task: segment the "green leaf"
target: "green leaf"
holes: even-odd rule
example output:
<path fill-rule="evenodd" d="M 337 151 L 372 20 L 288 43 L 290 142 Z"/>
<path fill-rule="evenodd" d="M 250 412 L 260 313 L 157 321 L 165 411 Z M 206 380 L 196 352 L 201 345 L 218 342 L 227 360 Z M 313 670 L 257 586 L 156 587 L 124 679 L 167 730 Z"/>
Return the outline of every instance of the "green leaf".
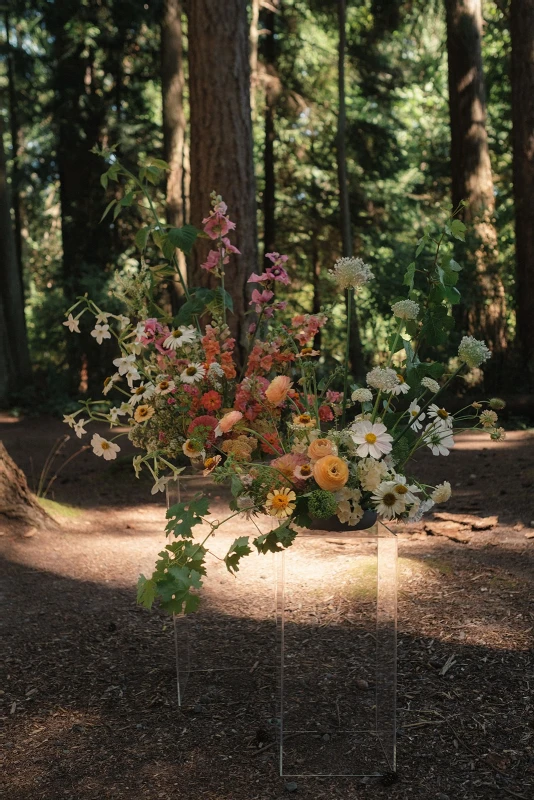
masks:
<path fill-rule="evenodd" d="M 406 353 L 407 365 L 410 367 L 419 363 L 419 360 L 415 354 L 413 349 L 412 344 L 409 340 L 402 339 L 403 346 Z"/>
<path fill-rule="evenodd" d="M 239 570 L 239 562 L 241 558 L 253 552 L 249 544 L 249 536 L 243 536 L 236 539 L 233 543 L 224 559 L 228 571 L 235 573 Z"/>
<path fill-rule="evenodd" d="M 410 290 L 413 290 L 414 285 L 416 266 L 415 262 L 412 262 L 407 268 L 403 280 L 403 284 L 409 286 Z"/>
<path fill-rule="evenodd" d="M 416 250 L 415 255 L 416 259 L 420 254 L 426 245 L 428 240 L 428 236 L 426 235 L 425 235 L 418 240 L 418 244 Z"/>
<path fill-rule="evenodd" d="M 103 188 L 106 189 L 108 185 L 109 179 L 107 172 L 103 173 L 100 177 L 100 182 Z"/>
<path fill-rule="evenodd" d="M 150 232 L 150 226 L 146 226 L 141 228 L 136 232 L 135 239 L 135 243 L 140 252 L 142 252 L 145 250 Z"/>
<path fill-rule="evenodd" d="M 109 212 L 112 207 L 114 206 L 117 201 L 115 199 L 111 201 L 110 201 L 106 207 L 106 208 L 100 220 L 100 222 L 102 222 Z"/>
<path fill-rule="evenodd" d="M 144 169 L 144 175 L 145 179 L 154 185 L 160 181 L 161 177 L 161 171 L 158 167 L 154 166 L 149 166 Z"/>
<path fill-rule="evenodd" d="M 459 272 L 463 269 L 462 268 L 455 260 L 451 258 L 447 267 L 451 270 L 455 272 Z"/>
<path fill-rule="evenodd" d="M 169 169 L 169 165 L 165 160 L 157 158 L 150 158 L 150 165 L 151 165 L 158 168 L 163 170 L 167 170 Z"/>
<path fill-rule="evenodd" d="M 431 346 L 435 346 L 445 344 L 448 339 L 448 333 L 454 325 L 453 319 L 448 316 L 446 306 L 435 306 L 430 308 L 425 316 L 422 329 L 421 334 Z"/>
<path fill-rule="evenodd" d="M 450 227 L 451 233 L 454 238 L 458 240 L 465 241 L 465 236 L 466 226 L 461 220 L 457 219 L 453 219 L 450 223 Z"/>
<path fill-rule="evenodd" d="M 195 316 L 201 316 L 208 308 L 214 296 L 214 291 L 209 289 L 198 289 L 191 295 L 189 300 L 181 306 L 177 314 L 174 319 L 174 326 L 191 324 Z"/>
<path fill-rule="evenodd" d="M 120 213 L 122 209 L 120 203 L 117 203 L 113 213 L 113 220 L 115 221 Z"/>
<path fill-rule="evenodd" d="M 192 589 L 199 590 L 202 586 L 202 582 L 201 577 L 197 571 L 186 566 L 173 565 L 169 567 L 164 579 L 158 582 L 157 587 L 157 594 L 161 599 L 161 604 L 164 609 L 170 613 L 179 614 L 183 612 L 188 613 L 198 607 L 199 600 L 198 595 L 192 593 Z"/>
<path fill-rule="evenodd" d="M 165 258 L 167 258 L 169 261 L 172 260 L 175 252 L 175 248 L 170 240 L 168 235 L 163 235 L 160 237 L 160 241 L 159 245 Z"/>
<path fill-rule="evenodd" d="M 187 255 L 189 255 L 199 233 L 198 229 L 191 225 L 186 225 L 180 228 L 171 228 L 168 233 L 168 237 L 171 244 L 175 247 L 183 251 Z"/>
<path fill-rule="evenodd" d="M 138 580 L 137 589 L 137 603 L 149 609 L 151 608 L 156 596 L 156 591 L 157 587 L 155 581 L 151 579 L 147 579 L 144 575 L 141 574 Z"/>
<path fill-rule="evenodd" d="M 262 534 L 254 539 L 253 543 L 260 553 L 264 554 L 268 552 L 278 552 L 290 546 L 298 533 L 292 530 L 285 524 L 281 524 L 279 527 L 266 534 Z"/>
<path fill-rule="evenodd" d="M 243 489 L 243 485 L 238 475 L 233 473 L 231 477 L 231 492 L 233 497 L 237 497 L 241 493 Z"/>
<path fill-rule="evenodd" d="M 120 205 L 123 207 L 129 207 L 132 203 L 135 196 L 135 192 L 131 191 L 126 194 L 123 197 L 120 201 Z"/>
<path fill-rule="evenodd" d="M 166 526 L 166 531 L 167 535 L 172 534 L 176 537 L 192 537 L 192 528 L 197 525 L 202 523 L 202 517 L 209 511 L 209 500 L 206 498 L 200 498 L 190 502 L 188 506 L 184 503 L 178 503 L 169 508 L 165 516 L 169 521 Z"/>

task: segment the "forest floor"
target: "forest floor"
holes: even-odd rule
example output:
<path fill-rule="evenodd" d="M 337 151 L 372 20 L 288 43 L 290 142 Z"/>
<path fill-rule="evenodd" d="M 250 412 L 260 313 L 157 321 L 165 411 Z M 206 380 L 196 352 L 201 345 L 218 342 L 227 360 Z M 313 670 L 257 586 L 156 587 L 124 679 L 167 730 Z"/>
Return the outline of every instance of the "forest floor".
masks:
<path fill-rule="evenodd" d="M 399 548 L 398 781 L 388 786 L 376 778 L 279 777 L 273 725 L 275 686 L 273 623 L 273 557 L 252 556 L 235 579 L 214 559 L 198 623 L 191 623 L 192 661 L 206 667 L 183 709 L 177 709 L 172 622 L 161 614 L 136 607 L 135 585 L 139 572 L 148 572 L 163 543 L 164 497 L 151 495 L 148 481 L 135 482 L 126 456 L 108 464 L 86 452 L 68 465 L 52 487 L 59 530 L 42 534 L 10 523 L 0 527 L 2 556 L 3 654 L 7 673 L 1 684 L 0 699 L 4 718 L 2 778 L 6 800 L 277 800 L 291 795 L 308 800 L 384 798 L 395 800 L 466 800 L 534 797 L 534 674 L 532 656 L 534 616 L 534 432 L 513 430 L 502 444 L 463 435 L 447 460 L 424 454 L 416 467 L 431 483 L 452 477 L 453 499 L 422 524 L 397 529 Z M 369 573 L 357 574 L 350 544 L 337 535 L 300 537 L 286 560 L 295 567 L 291 612 L 292 643 L 303 651 L 327 633 L 356 660 L 334 691 L 344 692 L 353 675 L 358 694 L 350 702 L 368 710 L 374 706 L 374 676 L 352 645 L 371 640 L 365 617 Z M 32 483 L 63 426 L 57 420 L 0 417 L 0 438 Z M 303 769 L 307 756 L 330 759 L 334 768 L 342 756 L 357 758 L 357 749 L 335 752 L 323 730 L 296 759 Z M 250 533 L 250 523 L 235 520 L 215 538 L 214 550 L 221 555 L 236 536 Z M 309 692 L 310 716 L 323 714 L 320 680 Z M 216 486 L 209 489 L 214 517 L 224 514 L 224 497 Z M 179 653 L 184 653 L 185 632 L 179 628 Z M 79 441 L 69 441 L 65 454 L 76 451 Z M 238 666 L 238 673 L 223 670 L 227 664 Z M 343 669 L 343 652 L 336 667 Z"/>

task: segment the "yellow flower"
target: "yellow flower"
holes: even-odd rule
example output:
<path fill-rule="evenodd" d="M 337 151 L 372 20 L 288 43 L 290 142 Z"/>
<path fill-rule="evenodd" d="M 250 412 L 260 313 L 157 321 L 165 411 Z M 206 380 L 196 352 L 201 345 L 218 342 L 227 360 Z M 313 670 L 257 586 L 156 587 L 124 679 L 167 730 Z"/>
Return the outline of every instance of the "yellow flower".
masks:
<path fill-rule="evenodd" d="M 203 476 L 209 475 L 218 465 L 222 459 L 220 455 L 212 456 L 205 459 L 204 463 Z"/>
<path fill-rule="evenodd" d="M 314 479 L 321 488 L 327 491 L 338 491 L 347 483 L 349 475 L 349 471 L 347 463 L 337 456 L 330 455 L 319 459 L 314 465 Z"/>
<path fill-rule="evenodd" d="M 302 413 L 304 414 L 294 415 L 293 420 L 293 425 L 298 428 L 316 428 L 316 422 L 309 413 Z"/>
<path fill-rule="evenodd" d="M 296 495 L 295 492 L 288 488 L 283 488 L 268 493 L 265 508 L 270 515 L 280 519 L 290 517 L 295 508 Z"/>
<path fill-rule="evenodd" d="M 137 407 L 134 414 L 134 418 L 136 422 L 142 422 L 146 421 L 152 417 L 155 413 L 155 409 L 151 406 L 144 404 Z"/>

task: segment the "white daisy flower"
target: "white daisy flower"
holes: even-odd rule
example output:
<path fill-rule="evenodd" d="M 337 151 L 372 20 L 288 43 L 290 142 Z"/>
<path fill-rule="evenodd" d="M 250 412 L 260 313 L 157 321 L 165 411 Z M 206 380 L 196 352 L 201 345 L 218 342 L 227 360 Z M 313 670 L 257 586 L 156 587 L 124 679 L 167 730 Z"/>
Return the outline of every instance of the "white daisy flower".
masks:
<path fill-rule="evenodd" d="M 420 413 L 421 410 L 419 405 L 417 404 L 417 400 L 413 400 L 410 404 L 408 408 L 407 412 L 410 418 L 410 427 L 415 431 L 421 430 L 422 426 L 422 422 L 426 417 L 426 412 Z"/>
<path fill-rule="evenodd" d="M 429 377 L 424 377 L 421 381 L 421 385 L 426 388 L 434 394 L 436 394 L 440 389 L 439 383 L 438 383 L 433 379 Z"/>
<path fill-rule="evenodd" d="M 206 373 L 204 366 L 200 363 L 192 363 L 185 369 L 184 369 L 180 375 L 180 380 L 185 383 L 192 384 L 201 381 L 205 377 Z"/>
<path fill-rule="evenodd" d="M 358 257 L 344 257 L 337 260 L 332 270 L 329 270 L 329 274 L 334 278 L 338 286 L 342 290 L 352 288 L 357 289 L 370 281 L 375 276 L 368 265 L 364 263 L 362 259 Z"/>
<path fill-rule="evenodd" d="M 391 389 L 391 393 L 396 396 L 408 393 L 410 389 L 410 387 L 406 382 L 404 378 L 401 374 L 397 373 L 398 384 Z"/>
<path fill-rule="evenodd" d="M 175 350 L 180 347 L 186 344 L 190 344 L 195 341 L 197 334 L 195 328 L 192 326 L 183 326 L 176 329 L 165 339 L 163 346 L 167 349 Z"/>
<path fill-rule="evenodd" d="M 455 443 L 450 428 L 446 427 L 439 423 L 433 422 L 427 426 L 423 435 L 423 440 L 431 450 L 434 455 L 442 455 L 447 456 Z"/>
<path fill-rule="evenodd" d="M 105 379 L 103 388 L 102 392 L 105 397 L 113 387 L 116 382 L 120 380 L 120 376 L 118 372 Z"/>
<path fill-rule="evenodd" d="M 111 335 L 108 324 L 95 324 L 95 328 L 91 331 L 91 335 L 95 338 L 98 344 L 100 345 L 104 339 L 111 339 Z"/>
<path fill-rule="evenodd" d="M 129 404 L 133 406 L 144 400 L 146 400 L 153 396 L 156 390 L 153 383 L 149 382 L 150 383 L 142 383 L 137 387 L 133 390 L 131 398 L 128 401 Z"/>
<path fill-rule="evenodd" d="M 491 357 L 491 353 L 483 340 L 477 340 L 471 336 L 464 336 L 461 341 L 459 346 L 458 353 L 460 360 L 470 367 L 477 367 L 487 360 Z"/>
<path fill-rule="evenodd" d="M 79 324 L 79 318 L 74 318 L 70 312 L 66 320 L 62 324 L 68 328 L 69 332 L 73 332 L 80 333 Z"/>
<path fill-rule="evenodd" d="M 169 379 L 162 376 L 159 376 L 154 389 L 155 393 L 158 394 L 164 395 L 168 394 L 176 388 L 175 382 Z"/>
<path fill-rule="evenodd" d="M 385 519 L 391 519 L 402 514 L 406 509 L 406 504 L 403 497 L 393 490 L 393 485 L 390 481 L 381 483 L 372 496 L 372 500 L 378 513 Z"/>
<path fill-rule="evenodd" d="M 84 427 L 90 420 L 78 419 L 73 427 L 75 433 L 77 437 L 81 439 L 83 435 L 87 433 Z"/>
<path fill-rule="evenodd" d="M 397 374 L 394 369 L 376 367 L 366 375 L 366 380 L 369 386 L 384 392 L 392 391 L 397 386 L 399 382 Z"/>
<path fill-rule="evenodd" d="M 350 399 L 354 402 L 358 402 L 363 403 L 372 401 L 373 396 L 371 391 L 366 388 L 357 388 L 352 394 Z"/>
<path fill-rule="evenodd" d="M 106 440 L 98 434 L 94 434 L 91 440 L 91 444 L 94 454 L 98 456 L 102 456 L 106 460 L 116 460 L 117 454 L 120 450 L 119 446 L 113 442 Z"/>
<path fill-rule="evenodd" d="M 394 314 L 398 319 L 411 320 L 416 319 L 419 313 L 420 305 L 410 299 L 395 302 L 391 307 Z"/>
<path fill-rule="evenodd" d="M 449 500 L 452 493 L 451 489 L 451 485 L 448 481 L 444 481 L 444 482 L 436 486 L 434 490 L 431 495 L 433 502 L 438 504 L 443 503 Z"/>
<path fill-rule="evenodd" d="M 428 412 L 429 416 L 440 422 L 445 427 L 452 429 L 454 420 L 452 415 L 445 409 L 440 407 L 436 404 L 431 404 L 428 408 Z"/>
<path fill-rule="evenodd" d="M 384 455 L 390 452 L 392 448 L 392 437 L 387 431 L 386 426 L 381 423 L 373 423 L 365 420 L 357 423 L 354 427 L 351 437 L 355 444 L 358 445 L 356 452 L 358 456 L 363 457 L 371 456 L 376 459 L 380 459 Z"/>
<path fill-rule="evenodd" d="M 403 499 L 406 504 L 413 504 L 416 500 L 416 493 L 421 492 L 418 486 L 414 484 L 408 484 L 407 478 L 400 474 L 395 474 L 391 481 L 392 489 Z"/>

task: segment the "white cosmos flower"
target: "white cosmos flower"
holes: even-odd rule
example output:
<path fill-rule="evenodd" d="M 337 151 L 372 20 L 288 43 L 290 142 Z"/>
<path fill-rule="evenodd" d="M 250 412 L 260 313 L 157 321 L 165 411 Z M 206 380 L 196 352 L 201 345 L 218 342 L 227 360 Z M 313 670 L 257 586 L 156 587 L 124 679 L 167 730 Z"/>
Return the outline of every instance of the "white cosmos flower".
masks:
<path fill-rule="evenodd" d="M 96 456 L 103 456 L 105 460 L 116 460 L 117 454 L 120 450 L 119 446 L 113 442 L 106 440 L 98 434 L 94 434 L 91 440 L 91 445 Z"/>
<path fill-rule="evenodd" d="M 422 427 L 422 423 L 427 415 L 424 412 L 420 414 L 420 407 L 417 403 L 417 400 L 413 400 L 410 404 L 408 408 L 407 412 L 410 418 L 410 427 L 412 427 L 414 431 L 419 431 Z"/>
<path fill-rule="evenodd" d="M 154 495 L 159 492 L 163 492 L 165 489 L 168 482 L 173 478 L 173 474 L 159 477 L 151 489 L 151 494 Z"/>
<path fill-rule="evenodd" d="M 452 494 L 451 485 L 449 481 L 445 481 L 441 484 L 437 485 L 431 495 L 431 497 L 434 503 L 443 503 L 449 500 Z"/>
<path fill-rule="evenodd" d="M 368 385 L 384 392 L 392 391 L 396 387 L 399 382 L 397 374 L 394 369 L 386 368 L 376 367 L 366 374 L 366 380 Z"/>
<path fill-rule="evenodd" d="M 351 438 L 358 447 L 356 451 L 357 455 L 363 458 L 369 456 L 379 460 L 384 455 L 390 452 L 392 448 L 392 436 L 387 431 L 386 426 L 381 423 L 372 423 L 369 421 L 365 420 L 360 422 L 356 423 L 351 434 Z"/>
<path fill-rule="evenodd" d="M 429 377 L 424 377 L 421 381 L 421 385 L 426 388 L 434 394 L 438 393 L 440 388 L 439 383 L 438 383 L 433 379 Z"/>
<path fill-rule="evenodd" d="M 132 395 L 128 402 L 130 405 L 134 406 L 143 400 L 146 400 L 153 396 L 156 390 L 153 383 L 149 382 L 150 383 L 142 383 L 137 387 L 133 390 Z"/>
<path fill-rule="evenodd" d="M 398 384 L 391 389 L 391 393 L 394 395 L 399 395 L 409 393 L 410 387 L 406 382 L 404 378 L 401 374 L 397 373 Z"/>
<path fill-rule="evenodd" d="M 205 377 L 206 373 L 204 366 L 200 363 L 192 363 L 185 369 L 184 369 L 180 375 L 180 380 L 185 383 L 192 384 L 201 381 Z"/>
<path fill-rule="evenodd" d="M 352 394 L 350 399 L 354 402 L 358 402 L 363 403 L 372 401 L 373 396 L 371 391 L 366 388 L 357 388 Z"/>
<path fill-rule="evenodd" d="M 111 335 L 108 324 L 95 324 L 95 328 L 91 331 L 91 335 L 95 338 L 98 344 L 100 345 L 104 339 L 111 339 Z"/>
<path fill-rule="evenodd" d="M 434 455 L 442 455 L 447 456 L 455 443 L 450 428 L 446 427 L 440 423 L 434 422 L 426 426 L 423 436 L 423 440 L 431 450 Z"/>
<path fill-rule="evenodd" d="M 80 419 L 76 421 L 73 427 L 75 433 L 77 437 L 81 439 L 83 435 L 87 433 L 84 427 L 89 420 Z"/>
<path fill-rule="evenodd" d="M 352 288 L 357 289 L 371 280 L 374 276 L 369 266 L 359 257 L 344 257 L 337 260 L 332 270 L 329 270 L 329 274 L 333 276 L 338 286 L 341 290 Z"/>
<path fill-rule="evenodd" d="M 165 395 L 168 394 L 175 389 L 175 382 L 163 376 L 158 376 L 154 391 L 157 394 Z"/>
<path fill-rule="evenodd" d="M 168 349 L 174 350 L 186 344 L 189 344 L 195 341 L 197 334 L 195 328 L 192 326 L 183 326 L 176 329 L 165 339 L 163 346 Z"/>
<path fill-rule="evenodd" d="M 491 352 L 486 345 L 484 341 L 478 340 L 471 336 L 464 336 L 460 343 L 458 353 L 460 360 L 470 367 L 477 367 L 487 360 L 491 357 Z"/>
<path fill-rule="evenodd" d="M 439 422 L 445 427 L 452 429 L 453 425 L 453 416 L 445 409 L 440 407 L 436 404 L 431 404 L 428 408 L 428 412 L 429 416 Z"/>
<path fill-rule="evenodd" d="M 64 326 L 68 327 L 69 331 L 72 332 L 80 333 L 79 324 L 79 318 L 74 318 L 70 312 L 69 314 L 67 320 L 62 323 Z"/>
<path fill-rule="evenodd" d="M 420 305 L 410 299 L 395 302 L 391 307 L 394 314 L 398 319 L 411 320 L 416 319 L 419 313 Z"/>
<path fill-rule="evenodd" d="M 404 498 L 394 491 L 394 483 L 387 481 L 380 484 L 372 496 L 372 500 L 378 513 L 384 518 L 391 519 L 402 514 L 406 510 L 406 506 Z"/>

